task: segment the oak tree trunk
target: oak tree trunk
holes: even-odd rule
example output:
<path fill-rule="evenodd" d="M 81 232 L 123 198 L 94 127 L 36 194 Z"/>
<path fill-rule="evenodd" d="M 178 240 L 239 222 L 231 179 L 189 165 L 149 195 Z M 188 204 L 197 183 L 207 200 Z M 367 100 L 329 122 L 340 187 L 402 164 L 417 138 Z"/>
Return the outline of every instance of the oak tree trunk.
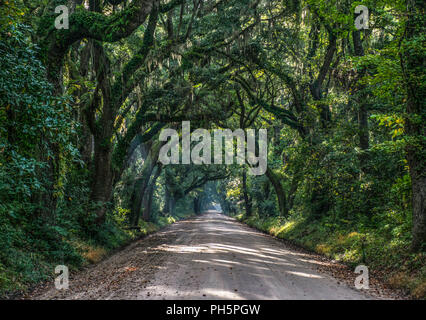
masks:
<path fill-rule="evenodd" d="M 410 139 L 406 150 L 412 185 L 412 208 L 413 212 L 412 247 L 413 251 L 426 251 L 426 174 L 425 149 L 426 145 L 425 136 L 426 111 L 425 104 L 425 84 L 418 81 L 424 77 L 425 54 L 424 46 L 420 45 L 426 31 L 425 2 L 417 0 L 407 0 L 408 12 L 408 19 L 406 27 L 406 38 L 402 45 L 401 60 L 406 85 L 407 95 L 406 109 L 407 115 L 405 130 Z"/>

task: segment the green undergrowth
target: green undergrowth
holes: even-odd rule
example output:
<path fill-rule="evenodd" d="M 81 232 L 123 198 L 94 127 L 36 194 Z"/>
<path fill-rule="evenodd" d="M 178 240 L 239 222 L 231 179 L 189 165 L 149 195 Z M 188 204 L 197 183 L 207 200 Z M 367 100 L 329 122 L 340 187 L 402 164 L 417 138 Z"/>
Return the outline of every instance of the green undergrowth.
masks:
<path fill-rule="evenodd" d="M 26 292 L 41 282 L 52 280 L 55 276 L 54 270 L 57 265 L 66 265 L 72 273 L 89 264 L 96 263 L 135 240 L 146 235 L 153 233 L 168 225 L 180 220 L 190 217 L 193 213 L 181 213 L 174 216 L 155 216 L 152 222 L 140 221 L 138 230 L 126 228 L 127 224 L 118 218 L 116 211 L 99 230 L 82 229 L 78 220 L 59 215 L 57 221 L 47 221 L 43 219 L 29 219 L 27 223 L 20 221 L 14 224 L 4 216 L 0 216 L 0 299 L 14 298 Z"/>
<path fill-rule="evenodd" d="M 364 264 L 390 286 L 398 289 L 402 289 L 417 299 L 426 299 L 426 253 L 411 253 L 409 232 L 409 225 L 383 224 L 373 227 L 361 222 L 357 224 L 350 224 L 345 221 L 331 223 L 325 220 L 319 221 L 313 221 L 299 216 L 285 220 L 281 217 L 260 217 L 256 215 L 248 218 L 241 214 L 234 217 L 250 226 L 281 239 L 285 239 L 302 247 L 324 255 L 335 260 L 342 262 L 354 269 L 358 264 Z"/>

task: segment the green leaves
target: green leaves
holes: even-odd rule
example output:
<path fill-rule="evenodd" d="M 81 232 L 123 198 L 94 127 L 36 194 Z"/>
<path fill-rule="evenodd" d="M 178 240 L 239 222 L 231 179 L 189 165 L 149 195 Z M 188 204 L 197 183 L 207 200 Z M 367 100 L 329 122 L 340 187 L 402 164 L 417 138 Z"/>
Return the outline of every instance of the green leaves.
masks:
<path fill-rule="evenodd" d="M 48 160 L 53 157 L 52 144 L 58 144 L 63 150 L 63 160 L 70 156 L 75 157 L 74 148 L 71 141 L 74 132 L 68 97 L 52 97 L 52 85 L 47 81 L 45 69 L 38 59 L 39 50 L 30 42 L 31 30 L 26 26 L 17 23 L 4 30 L 8 35 L 5 41 L 0 42 L 0 159 L 0 202 L 15 206 L 14 217 L 19 217 L 35 209 L 35 199 L 44 193 L 46 185 L 52 182 L 45 174 L 48 164 Z"/>

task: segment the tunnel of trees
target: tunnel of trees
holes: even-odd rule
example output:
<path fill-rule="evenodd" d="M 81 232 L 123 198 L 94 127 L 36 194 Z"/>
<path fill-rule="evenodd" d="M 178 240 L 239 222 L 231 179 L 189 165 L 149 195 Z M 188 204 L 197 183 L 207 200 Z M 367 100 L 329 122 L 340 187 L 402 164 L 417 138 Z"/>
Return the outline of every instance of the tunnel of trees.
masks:
<path fill-rule="evenodd" d="M 279 237 L 291 239 L 307 247 L 352 263 L 363 261 L 374 267 L 414 273 L 416 279 L 406 285 L 412 290 L 425 281 L 425 244 L 426 238 L 425 183 L 425 2 L 418 0 L 227 0 L 0 0 L 0 294 L 24 288 L 49 276 L 58 261 L 77 267 L 86 262 L 88 252 L 97 248 L 113 249 L 145 232 L 219 205 L 222 211 Z M 164 128 L 180 130 L 182 121 L 191 121 L 191 129 L 268 129 L 268 166 L 264 175 L 249 175 L 249 164 L 193 164 L 163 165 L 158 160 L 163 143 L 158 138 Z M 369 8 L 368 28 L 358 30 L 355 26 L 355 7 L 360 4 Z M 65 5 L 69 10 L 69 28 L 55 28 L 55 7 Z"/>

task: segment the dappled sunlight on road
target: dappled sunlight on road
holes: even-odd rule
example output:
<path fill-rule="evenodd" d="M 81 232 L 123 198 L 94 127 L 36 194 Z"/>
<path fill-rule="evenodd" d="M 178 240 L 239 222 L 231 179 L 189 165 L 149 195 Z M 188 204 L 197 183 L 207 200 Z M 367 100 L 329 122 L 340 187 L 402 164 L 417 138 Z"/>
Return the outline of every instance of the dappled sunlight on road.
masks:
<path fill-rule="evenodd" d="M 226 216 L 214 212 L 210 212 L 195 218 L 173 224 L 163 230 L 134 243 L 84 272 L 76 279 L 72 279 L 72 287 L 66 292 L 59 292 L 54 289 L 46 292 L 41 298 L 80 299 L 257 299 L 363 299 L 370 298 L 358 291 L 339 283 L 333 277 L 318 272 L 315 267 L 324 263 L 314 256 L 294 250 L 282 242 L 248 227 Z"/>
<path fill-rule="evenodd" d="M 317 279 L 323 278 L 322 276 L 306 273 L 302 272 L 290 271 L 286 271 L 287 273 L 303 277 L 312 278 L 319 278 Z"/>
<path fill-rule="evenodd" d="M 294 251 L 288 248 L 281 242 L 241 224 L 230 218 L 213 212 L 209 212 L 198 218 L 187 222 L 172 231 L 181 234 L 175 243 L 156 246 L 155 250 L 167 253 L 168 259 L 166 267 L 158 271 L 153 282 L 138 294 L 146 299 L 308 299 L 315 298 L 348 299 L 352 298 L 363 299 L 362 295 L 349 288 L 337 285 L 336 281 L 330 277 L 319 274 L 315 269 L 315 265 L 320 263 L 306 254 Z"/>

